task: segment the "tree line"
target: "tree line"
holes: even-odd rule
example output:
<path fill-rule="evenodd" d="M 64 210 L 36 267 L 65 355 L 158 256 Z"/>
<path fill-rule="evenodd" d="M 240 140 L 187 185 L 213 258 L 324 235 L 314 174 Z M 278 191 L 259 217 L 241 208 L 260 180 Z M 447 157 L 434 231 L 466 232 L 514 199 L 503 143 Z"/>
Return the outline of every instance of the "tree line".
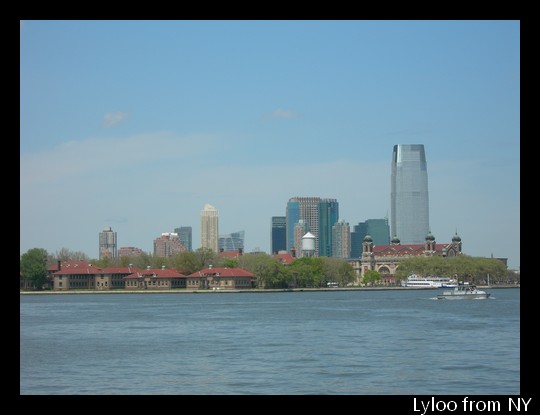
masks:
<path fill-rule="evenodd" d="M 55 265 L 60 261 L 84 261 L 100 268 L 133 266 L 139 269 L 166 267 L 188 275 L 211 266 L 215 267 L 242 268 L 254 274 L 257 278 L 256 287 L 267 288 L 301 288 L 324 287 L 331 282 L 343 287 L 356 281 L 356 274 L 350 263 L 343 259 L 328 257 L 308 257 L 298 258 L 288 265 L 265 253 L 247 253 L 234 258 L 224 257 L 208 248 L 202 248 L 189 252 L 183 252 L 167 257 L 156 256 L 146 253 L 130 257 L 91 259 L 82 252 L 71 252 L 66 247 L 51 255 L 43 248 L 32 248 L 20 257 L 20 273 L 36 287 L 42 287 L 47 279 L 47 268 Z M 404 259 L 400 262 L 395 275 L 397 284 L 411 273 L 428 276 L 446 276 L 476 284 L 487 284 L 489 275 L 489 283 L 496 284 L 519 282 L 519 275 L 507 270 L 505 264 L 498 259 L 473 257 L 461 255 L 456 257 L 444 258 L 438 256 L 428 257 L 412 257 Z M 367 270 L 361 283 L 372 286 L 380 284 L 382 277 L 380 273 L 374 270 Z"/>
<path fill-rule="evenodd" d="M 50 254 L 43 248 L 33 248 L 22 255 L 20 261 L 20 270 L 23 277 L 32 282 L 34 287 L 40 287 L 47 281 L 47 268 L 55 265 L 60 261 L 83 261 L 100 268 L 119 267 L 126 267 L 131 266 L 139 269 L 154 268 L 166 268 L 175 270 L 187 276 L 210 266 L 216 267 L 241 268 L 253 273 L 257 277 L 256 286 L 265 288 L 322 287 L 329 281 L 336 282 L 340 286 L 344 286 L 355 281 L 355 272 L 351 265 L 345 260 L 331 257 L 299 258 L 289 265 L 284 264 L 269 254 L 263 253 L 247 253 L 234 258 L 223 257 L 209 248 L 200 248 L 191 252 L 183 252 L 167 257 L 156 256 L 146 253 L 135 256 L 124 256 L 113 259 L 109 258 L 91 259 L 82 252 L 72 252 L 64 248 L 54 254 Z"/>

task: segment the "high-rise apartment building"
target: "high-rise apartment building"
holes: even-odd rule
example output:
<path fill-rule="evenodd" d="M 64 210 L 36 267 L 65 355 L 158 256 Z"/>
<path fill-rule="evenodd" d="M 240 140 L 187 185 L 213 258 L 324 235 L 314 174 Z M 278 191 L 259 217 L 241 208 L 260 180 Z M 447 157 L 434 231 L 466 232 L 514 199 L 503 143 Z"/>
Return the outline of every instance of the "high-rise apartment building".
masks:
<path fill-rule="evenodd" d="M 156 238 L 154 241 L 154 256 L 159 257 L 169 257 L 184 251 L 186 250 L 184 246 L 181 243 L 177 233 L 162 233 L 160 237 Z"/>
<path fill-rule="evenodd" d="M 108 228 L 99 233 L 99 259 L 108 258 L 113 259 L 117 259 L 117 233 L 113 231 L 111 227 Z"/>
<path fill-rule="evenodd" d="M 315 256 L 331 256 L 332 248 L 332 227 L 339 219 L 339 214 L 338 203 L 336 199 L 322 199 L 319 197 L 294 197 L 289 199 L 286 209 L 286 221 L 287 251 L 290 251 L 292 247 L 299 249 L 298 240 L 295 241 L 295 224 L 302 220 L 307 226 L 307 231 L 315 236 Z"/>
<path fill-rule="evenodd" d="M 400 144 L 394 146 L 393 151 L 391 169 L 391 237 L 397 236 L 403 244 L 423 244 L 429 231 L 429 207 L 427 166 L 424 145 L 420 144 Z"/>
<path fill-rule="evenodd" d="M 209 204 L 205 204 L 203 208 L 200 213 L 201 237 L 201 247 L 212 249 L 215 253 L 219 252 L 218 242 L 219 234 L 218 212 L 216 208 Z"/>
<path fill-rule="evenodd" d="M 332 226 L 332 256 L 338 258 L 348 259 L 350 257 L 351 249 L 351 239 L 350 224 L 343 220 L 340 220 Z"/>
<path fill-rule="evenodd" d="M 186 251 L 190 252 L 193 250 L 192 247 L 192 227 L 190 226 L 182 226 L 178 228 L 173 229 L 175 233 L 177 233 L 181 243 L 185 247 Z"/>
<path fill-rule="evenodd" d="M 272 254 L 287 250 L 286 235 L 286 216 L 273 216 L 271 219 L 271 252 Z"/>

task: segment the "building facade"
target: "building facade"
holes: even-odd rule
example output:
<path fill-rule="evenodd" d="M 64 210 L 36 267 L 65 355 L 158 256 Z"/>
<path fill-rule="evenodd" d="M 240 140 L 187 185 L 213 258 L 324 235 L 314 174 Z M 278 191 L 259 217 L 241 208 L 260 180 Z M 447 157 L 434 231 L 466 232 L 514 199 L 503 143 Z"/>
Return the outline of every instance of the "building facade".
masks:
<path fill-rule="evenodd" d="M 193 251 L 192 244 L 192 227 L 190 226 L 182 226 L 174 229 L 174 232 L 178 234 L 180 241 L 185 248 L 187 252 L 191 252 Z"/>
<path fill-rule="evenodd" d="M 362 258 L 356 259 L 350 259 L 349 262 L 352 265 L 357 277 L 357 283 L 361 282 L 366 271 L 369 270 L 374 270 L 380 273 L 384 283 L 389 284 L 395 283 L 395 275 L 401 261 L 413 257 L 422 256 L 427 257 L 434 256 L 449 257 L 447 258 L 458 256 L 462 254 L 462 242 L 460 237 L 456 233 L 453 237 L 451 243 L 440 244 L 436 243 L 434 236 L 430 232 L 425 236 L 423 244 L 401 244 L 400 240 L 396 237 L 392 238 L 391 243 L 387 245 L 375 245 L 372 238 L 369 234 L 364 237 Z"/>
<path fill-rule="evenodd" d="M 399 238 L 404 244 L 422 244 L 425 236 L 429 231 L 429 207 L 427 166 L 424 145 L 420 144 L 400 144 L 394 146 L 392 155 L 391 174 L 391 236 Z"/>
<path fill-rule="evenodd" d="M 210 267 L 196 272 L 186 277 L 186 289 L 205 289 L 218 290 L 241 289 L 248 289 L 253 288 L 255 281 L 255 275 L 241 268 Z"/>
<path fill-rule="evenodd" d="M 218 212 L 216 208 L 209 204 L 205 204 L 203 208 L 200 213 L 201 241 L 201 247 L 204 248 L 212 249 L 215 253 L 219 252 L 218 244 L 219 234 L 219 223 Z"/>
<path fill-rule="evenodd" d="M 153 243 L 154 251 L 154 256 L 159 257 L 169 257 L 184 251 L 187 249 L 181 244 L 178 234 L 170 232 L 172 233 L 162 233 L 160 237 L 156 238 Z"/>
<path fill-rule="evenodd" d="M 305 221 L 301 219 L 296 223 L 294 225 L 294 244 L 291 250 L 296 257 L 300 258 L 304 256 L 302 250 L 303 246 L 302 242 L 303 238 L 308 232 L 309 227 L 307 223 L 303 222 Z"/>
<path fill-rule="evenodd" d="M 286 222 L 286 216 L 273 216 L 271 219 L 271 253 L 275 254 L 281 251 L 287 251 Z"/>
<path fill-rule="evenodd" d="M 186 276 L 174 270 L 163 267 L 153 269 L 149 267 L 145 270 L 139 270 L 124 277 L 124 288 L 128 290 L 165 290 L 179 288 L 186 288 Z"/>
<path fill-rule="evenodd" d="M 369 219 L 354 226 L 351 235 L 351 249 L 350 258 L 360 258 L 362 255 L 362 243 L 365 236 L 369 234 L 372 237 L 374 245 L 388 245 L 390 242 L 390 229 L 387 217 L 383 219 Z"/>
<path fill-rule="evenodd" d="M 117 233 L 113 231 L 111 227 L 108 228 L 99 233 L 99 259 L 109 258 L 110 259 L 117 259 Z"/>
<path fill-rule="evenodd" d="M 141 248 L 133 247 L 120 247 L 118 250 L 118 256 L 121 257 L 131 257 L 138 256 L 144 253 L 144 252 Z"/>
<path fill-rule="evenodd" d="M 243 251 L 244 249 L 245 231 L 239 231 L 228 234 L 220 235 L 218 242 L 219 252 L 234 252 Z"/>
<path fill-rule="evenodd" d="M 319 202 L 318 217 L 318 256 L 322 256 L 329 257 L 333 256 L 333 226 L 339 221 L 339 205 L 336 199 L 323 199 Z"/>
<path fill-rule="evenodd" d="M 349 223 L 343 220 L 339 220 L 332 228 L 332 257 L 346 259 L 350 258 L 351 250 L 351 236 L 350 227 Z"/>

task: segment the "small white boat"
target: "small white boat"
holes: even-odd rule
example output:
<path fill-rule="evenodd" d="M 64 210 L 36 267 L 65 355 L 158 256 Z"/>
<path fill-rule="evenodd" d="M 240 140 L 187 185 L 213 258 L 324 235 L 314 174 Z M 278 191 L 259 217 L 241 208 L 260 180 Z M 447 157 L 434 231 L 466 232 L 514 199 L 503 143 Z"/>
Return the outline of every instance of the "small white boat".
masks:
<path fill-rule="evenodd" d="M 459 283 L 454 289 L 449 291 L 444 291 L 436 297 L 439 299 L 485 299 L 489 298 L 490 294 L 486 291 L 480 290 L 474 285 L 466 283 Z"/>

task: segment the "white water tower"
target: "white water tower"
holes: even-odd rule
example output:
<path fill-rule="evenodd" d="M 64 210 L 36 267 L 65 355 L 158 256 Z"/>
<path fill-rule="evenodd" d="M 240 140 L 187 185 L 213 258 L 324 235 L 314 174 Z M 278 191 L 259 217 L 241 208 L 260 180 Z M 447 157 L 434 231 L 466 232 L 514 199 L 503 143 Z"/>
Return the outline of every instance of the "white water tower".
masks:
<path fill-rule="evenodd" d="M 307 232 L 302 238 L 302 256 L 305 257 L 314 257 L 315 255 L 315 236 L 309 232 Z"/>

